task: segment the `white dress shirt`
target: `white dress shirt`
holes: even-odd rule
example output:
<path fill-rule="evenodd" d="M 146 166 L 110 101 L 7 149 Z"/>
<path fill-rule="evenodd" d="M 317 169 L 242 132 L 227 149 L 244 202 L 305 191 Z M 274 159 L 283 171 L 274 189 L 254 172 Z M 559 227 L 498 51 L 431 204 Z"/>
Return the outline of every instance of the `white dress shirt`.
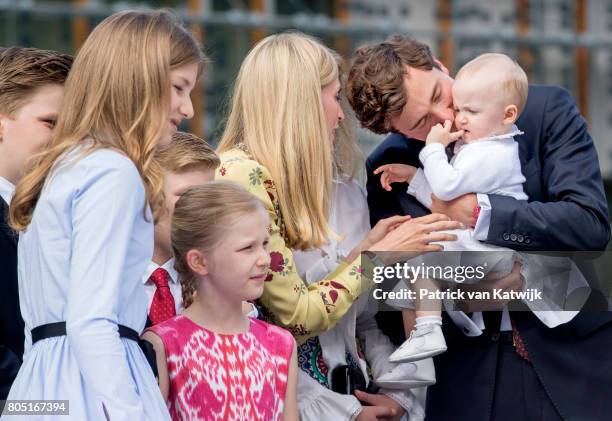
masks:
<path fill-rule="evenodd" d="M 168 272 L 170 280 L 169 283 L 169 288 L 175 301 L 176 315 L 181 314 L 183 310 L 182 299 L 182 289 L 178 272 L 174 268 L 175 259 L 172 258 L 161 266 L 151 261 L 143 274 L 142 281 L 144 285 L 147 297 L 149 310 L 157 287 L 150 279 L 152 273 L 160 267 L 164 269 Z M 250 302 L 251 310 L 248 316 L 254 318 L 258 318 L 258 309 Z"/>
<path fill-rule="evenodd" d="M 13 193 L 14 195 L 15 186 L 10 182 L 1 176 L 0 177 L 0 196 L 9 206 L 12 199 Z"/>
<path fill-rule="evenodd" d="M 143 274 L 142 280 L 145 290 L 147 296 L 148 308 L 150 310 L 151 305 L 157 286 L 149 279 L 154 271 L 161 267 L 167 271 L 169 275 L 169 288 L 174 299 L 176 313 L 177 315 L 181 313 L 183 309 L 182 302 L 182 290 L 178 274 L 174 267 L 175 258 L 172 258 L 161 266 L 151 261 Z"/>

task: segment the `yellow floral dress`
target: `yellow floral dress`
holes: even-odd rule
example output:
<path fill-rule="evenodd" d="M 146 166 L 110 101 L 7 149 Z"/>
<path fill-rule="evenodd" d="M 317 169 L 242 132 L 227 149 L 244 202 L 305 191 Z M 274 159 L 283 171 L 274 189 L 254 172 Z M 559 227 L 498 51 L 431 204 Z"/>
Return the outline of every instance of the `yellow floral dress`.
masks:
<path fill-rule="evenodd" d="M 220 154 L 221 163 L 215 174 L 215 179 L 235 181 L 242 185 L 263 202 L 270 216 L 270 224 L 268 228 L 270 235 L 269 247 L 271 259 L 269 272 L 260 301 L 267 319 L 271 322 L 290 330 L 299 344 L 330 329 L 340 320 L 359 296 L 371 287 L 372 283 L 369 277 L 362 276 L 363 270 L 361 263 L 369 267 L 373 264 L 366 255 L 349 263 L 343 262 L 324 280 L 308 285 L 300 277 L 296 269 L 292 251 L 286 244 L 282 232 L 284 228 L 275 186 L 268 170 L 240 149 L 233 149 Z"/>

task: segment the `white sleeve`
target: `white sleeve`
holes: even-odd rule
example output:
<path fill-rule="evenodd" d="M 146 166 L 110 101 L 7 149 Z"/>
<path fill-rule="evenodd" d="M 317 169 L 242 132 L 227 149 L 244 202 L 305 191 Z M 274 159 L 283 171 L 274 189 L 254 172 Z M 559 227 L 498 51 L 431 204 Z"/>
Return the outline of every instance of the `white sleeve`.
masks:
<path fill-rule="evenodd" d="M 104 406 L 110 418 L 134 421 L 144 419 L 144 410 L 128 365 L 125 349 L 118 332 L 121 284 L 125 282 L 140 282 L 141 280 L 122 279 L 128 246 L 133 240 L 133 224 L 139 218 L 143 218 L 144 200 L 144 189 L 138 171 L 125 157 L 105 158 L 104 166 L 93 164 L 85 167 L 82 185 L 72 200 L 72 247 L 66 317 L 67 336 L 73 353 L 85 382 Z"/>
<path fill-rule="evenodd" d="M 483 141 L 482 145 L 478 144 L 476 148 L 472 147 L 469 151 L 461 152 L 455 159 L 454 163 L 450 164 L 442 144 L 436 143 L 428 145 L 420 152 L 419 157 L 424 167 L 424 173 L 433 193 L 441 200 L 448 201 L 468 193 L 488 193 L 496 190 L 506 183 L 514 166 L 514 155 L 509 154 L 513 151 L 499 143 L 491 141 Z"/>
<path fill-rule="evenodd" d="M 474 238 L 480 241 L 486 241 L 488 237 L 489 227 L 490 227 L 491 213 L 492 212 L 491 207 L 490 201 L 487 194 L 477 194 L 477 201 L 480 208 L 480 212 L 474 228 Z"/>
<path fill-rule="evenodd" d="M 383 389 L 381 388 L 379 393 L 388 396 L 397 402 L 406 412 L 409 421 L 423 421 L 425 418 L 425 411 L 426 387 L 420 388 L 413 388 L 405 390 L 399 390 Z"/>
<path fill-rule="evenodd" d="M 364 344 L 365 357 L 370 367 L 374 381 L 381 376 L 395 368 L 398 364 L 388 362 L 389 356 L 395 351 L 396 346 L 392 344 L 390 340 L 378 327 L 375 319 L 375 315 L 378 309 L 377 303 L 368 296 L 368 302 L 364 309 L 358 314 L 357 319 L 356 333 L 359 338 Z M 417 394 L 413 393 L 417 389 L 414 388 L 402 390 L 392 390 L 382 388 L 379 393 L 389 396 L 405 409 L 409 420 L 424 420 L 424 396 L 421 400 Z M 430 376 L 429 382 L 433 384 L 435 381 L 435 376 L 433 364 L 429 370 L 422 363 L 406 363 L 415 366 L 415 379 L 419 376 L 425 381 L 425 377 Z M 416 373 L 419 369 L 423 370 L 418 374 Z"/>
<path fill-rule="evenodd" d="M 25 301 L 28 299 L 28 295 L 25 290 L 29 286 L 26 286 L 24 282 L 19 282 L 18 285 L 19 300 L 20 306 L 21 316 L 24 322 L 24 354 L 19 356 L 24 362 L 28 353 L 32 349 L 32 345 L 31 329 L 36 326 L 31 326 L 28 321 L 32 321 L 32 317 L 29 313 L 31 306 Z M 22 270 L 20 266 L 17 270 Z"/>
<path fill-rule="evenodd" d="M 327 420 L 350 421 L 354 420 L 362 409 L 361 404 L 354 395 L 346 395 L 337 393 L 320 384 L 301 369 L 298 369 L 298 383 L 297 392 L 299 416 L 301 420 Z"/>
<path fill-rule="evenodd" d="M 429 209 L 431 208 L 432 201 L 431 197 L 432 193 L 432 190 L 425 176 L 424 169 L 418 168 L 416 172 L 407 189 L 407 193 L 415 197 L 418 201 Z"/>
<path fill-rule="evenodd" d="M 303 278 L 306 280 L 308 284 L 320 281 L 324 279 L 337 268 L 338 265 L 341 261 L 341 259 L 337 259 L 336 256 L 331 256 L 323 256 L 318 260 L 310 265 L 303 275 Z M 300 267 L 298 262 L 299 258 L 296 258 L 296 266 Z"/>

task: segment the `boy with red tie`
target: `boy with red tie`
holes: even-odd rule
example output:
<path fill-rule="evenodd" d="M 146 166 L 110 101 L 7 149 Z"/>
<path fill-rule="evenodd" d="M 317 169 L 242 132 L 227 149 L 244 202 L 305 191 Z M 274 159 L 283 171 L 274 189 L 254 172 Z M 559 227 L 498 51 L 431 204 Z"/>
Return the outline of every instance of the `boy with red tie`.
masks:
<path fill-rule="evenodd" d="M 149 324 L 154 325 L 181 313 L 183 300 L 181 287 L 177 272 L 174 268 L 174 259 L 172 254 L 170 234 L 171 223 L 174 206 L 181 194 L 191 187 L 206 183 L 214 179 L 214 170 L 219 164 L 219 159 L 207 142 L 192 134 L 182 132 L 178 132 L 173 135 L 170 145 L 160 150 L 155 156 L 164 171 L 164 190 L 166 205 L 166 211 L 155 223 L 155 240 L 153 258 L 142 278 L 149 303 Z"/>

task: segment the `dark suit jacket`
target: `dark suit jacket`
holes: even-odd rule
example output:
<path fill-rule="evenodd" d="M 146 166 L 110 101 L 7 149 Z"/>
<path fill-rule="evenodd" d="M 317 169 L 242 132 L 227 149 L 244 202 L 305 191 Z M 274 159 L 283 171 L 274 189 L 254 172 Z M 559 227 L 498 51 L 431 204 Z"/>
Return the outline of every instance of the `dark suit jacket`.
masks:
<path fill-rule="evenodd" d="M 607 206 L 596 152 L 585 122 L 567 91 L 557 87 L 530 85 L 526 107 L 516 124 L 526 134 L 516 137 L 523 173 L 527 179 L 524 188 L 529 198 L 528 202 L 495 195 L 489 196 L 492 208 L 491 221 L 487 242 L 519 250 L 604 250 L 610 237 Z M 516 314 L 512 316 L 521 333 L 539 379 L 558 412 L 567 420 L 608 420 L 612 411 L 612 331 L 612 315 L 608 312 L 582 311 L 572 322 L 550 330 L 529 313 Z M 497 343 L 468 340 L 449 319 L 445 317 L 444 330 L 449 350 L 435 358 L 437 384 L 429 388 L 427 404 L 428 419 L 444 420 L 467 419 L 474 421 L 488 419 L 492 403 L 492 388 L 497 370 Z M 425 143 L 394 134 L 389 136 L 372 152 L 366 163 L 368 177 L 367 186 L 371 222 L 396 214 L 424 215 L 430 212 L 406 192 L 407 184 L 395 184 L 391 193 L 380 188 L 379 176 L 372 175 L 373 170 L 384 164 L 398 162 L 421 167 L 418 156 Z M 602 298 L 591 296 L 591 302 Z"/>
<path fill-rule="evenodd" d="M 6 220 L 8 213 L 8 205 L 0 197 L 0 321 L 0 399 L 5 399 L 20 366 L 23 353 L 24 339 L 24 325 L 20 312 L 18 292 L 17 267 L 17 236 L 8 226 Z"/>

